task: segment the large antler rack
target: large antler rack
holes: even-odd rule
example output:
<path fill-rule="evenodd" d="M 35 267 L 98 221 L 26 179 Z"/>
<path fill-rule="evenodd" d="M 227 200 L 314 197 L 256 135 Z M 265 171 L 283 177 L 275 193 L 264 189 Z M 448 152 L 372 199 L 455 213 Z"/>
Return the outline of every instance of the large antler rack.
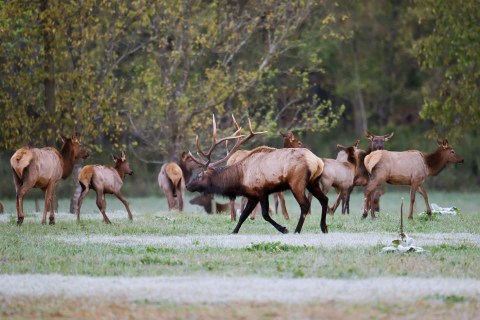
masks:
<path fill-rule="evenodd" d="M 235 118 L 232 113 L 232 118 L 236 131 L 231 135 L 227 137 L 217 140 L 216 123 L 214 114 L 213 117 L 213 132 L 212 137 L 213 141 L 211 146 L 206 154 L 202 149 L 199 144 L 199 139 L 197 134 L 196 139 L 196 145 L 198 152 L 196 153 L 206 159 L 206 161 L 202 161 L 191 154 L 191 152 L 189 153 L 193 160 L 197 163 L 205 167 L 211 167 L 213 168 L 228 160 L 233 153 L 238 149 L 240 145 L 244 143 L 256 135 L 266 133 L 266 131 L 260 132 L 255 132 L 252 130 L 251 123 L 250 119 L 248 119 L 250 132 L 248 136 L 242 135 L 240 134 L 241 128 L 238 124 Z M 230 151 L 227 145 L 227 153 L 225 157 L 221 159 L 211 163 L 211 155 L 214 150 L 217 146 L 223 142 L 227 142 L 235 139 L 237 140 L 234 146 Z"/>

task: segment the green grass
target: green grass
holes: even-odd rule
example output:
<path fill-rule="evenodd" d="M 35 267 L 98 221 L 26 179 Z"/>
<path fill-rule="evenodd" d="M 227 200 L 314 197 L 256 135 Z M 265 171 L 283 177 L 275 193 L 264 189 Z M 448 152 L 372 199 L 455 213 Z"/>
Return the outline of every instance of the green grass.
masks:
<path fill-rule="evenodd" d="M 431 277 L 438 276 L 480 278 L 480 248 L 469 244 L 444 245 L 425 247 L 428 253 L 401 255 L 379 253 L 382 247 L 321 249 L 315 247 L 286 245 L 279 242 L 267 242 L 239 249 L 196 247 L 194 242 L 190 248 L 175 249 L 149 245 L 120 246 L 113 244 L 77 244 L 57 241 L 54 237 L 86 237 L 94 235 L 127 236 L 151 235 L 159 236 L 210 235 L 228 235 L 235 225 L 226 214 L 218 215 L 208 215 L 188 207 L 185 213 L 155 210 L 162 199 L 131 199 L 132 209 L 137 212 L 132 223 L 127 220 L 126 215 L 116 214 L 112 225 L 104 225 L 98 212 L 90 219 L 84 218 L 80 224 L 66 214 L 58 216 L 56 226 L 40 225 L 41 213 L 29 213 L 21 227 L 15 226 L 16 215 L 10 211 L 5 214 L 0 225 L 0 269 L 2 273 L 56 273 L 70 275 L 123 275 L 130 276 L 206 274 L 231 276 L 246 275 L 257 275 L 269 277 L 303 277 L 362 278 L 384 276 L 406 276 Z M 448 194 L 431 192 L 431 200 L 442 206 L 456 206 L 462 211 L 460 216 L 435 216 L 431 219 L 421 219 L 416 212 L 413 220 L 405 221 L 405 229 L 408 234 L 448 232 L 480 234 L 480 216 L 477 210 L 479 200 L 475 194 Z M 361 219 L 357 209 L 349 215 L 328 216 L 327 222 L 330 233 L 353 232 L 391 232 L 393 237 L 398 233 L 400 193 L 388 192 L 382 200 L 382 207 L 385 211 L 379 214 L 377 219 Z M 273 227 L 259 216 L 253 222 L 248 218 L 240 230 L 240 234 L 279 234 Z M 313 214 L 307 217 L 302 233 L 311 233 L 321 241 L 319 206 L 314 205 Z M 287 196 L 291 219 L 286 222 L 280 214 L 274 218 L 293 231 L 298 219 L 297 204 Z M 109 212 L 120 209 L 122 204 L 115 204 L 116 199 L 107 199 Z M 357 208 L 362 196 L 356 193 L 352 199 L 351 209 Z M 85 206 L 85 213 L 95 211 Z M 136 208 L 144 208 L 142 213 Z"/>

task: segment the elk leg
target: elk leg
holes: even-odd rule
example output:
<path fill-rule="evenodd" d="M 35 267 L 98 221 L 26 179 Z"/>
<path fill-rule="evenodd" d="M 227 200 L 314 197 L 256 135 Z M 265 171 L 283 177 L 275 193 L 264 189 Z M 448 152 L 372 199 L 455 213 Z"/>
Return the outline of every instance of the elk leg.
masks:
<path fill-rule="evenodd" d="M 416 194 L 418 188 L 417 186 L 412 184 L 410 192 L 410 201 L 409 212 L 408 219 L 413 219 L 413 210 Z"/>
<path fill-rule="evenodd" d="M 129 207 L 128 201 L 119 193 L 114 193 L 117 198 L 123 203 L 127 211 L 129 220 L 133 220 L 133 217 Z"/>
<path fill-rule="evenodd" d="M 275 214 L 278 214 L 279 197 L 280 192 L 275 192 L 273 195 L 274 202 L 274 206 Z"/>
<path fill-rule="evenodd" d="M 49 222 L 50 225 L 54 225 L 55 223 L 54 208 L 55 210 L 55 192 L 56 184 L 53 184 L 47 188 L 47 192 L 49 200 L 49 207 L 50 211 Z"/>
<path fill-rule="evenodd" d="M 418 192 L 421 194 L 425 201 L 427 213 L 430 217 L 431 213 L 431 207 L 430 207 L 427 194 L 425 190 L 422 186 L 419 186 L 418 188 Z"/>
<path fill-rule="evenodd" d="M 275 194 L 279 195 L 278 196 L 278 197 L 282 211 L 282 213 L 285 219 L 288 220 L 289 220 L 289 216 L 287 210 L 285 201 L 284 194 L 283 192 L 279 192 Z"/>
<path fill-rule="evenodd" d="M 370 181 L 364 189 L 364 198 L 363 213 L 362 218 L 366 218 L 368 215 L 368 211 L 370 207 L 370 200 L 373 192 L 377 186 L 376 182 L 371 180 Z M 374 217 L 373 211 L 372 213 L 372 217 Z"/>
<path fill-rule="evenodd" d="M 268 196 L 266 196 L 262 198 L 261 197 L 260 202 L 262 213 L 263 218 L 271 224 L 280 232 L 285 234 L 288 233 L 288 229 L 286 227 L 282 226 L 276 222 L 270 217 L 269 212 L 269 203 Z"/>
<path fill-rule="evenodd" d="M 77 221 L 80 221 L 80 211 L 83 201 L 84 197 L 88 194 L 89 188 L 89 186 L 84 186 L 83 183 L 80 183 L 82 190 L 82 191 L 78 199 L 77 206 L 77 210 L 76 214 L 77 218 Z"/>
<path fill-rule="evenodd" d="M 309 184 L 307 188 L 319 201 L 322 207 L 322 210 L 320 226 L 322 232 L 324 233 L 328 233 L 328 227 L 326 223 L 326 217 L 328 206 L 328 198 L 324 192 L 323 193 L 321 189 L 319 186 L 319 182 L 318 180 Z"/>
<path fill-rule="evenodd" d="M 235 198 L 230 198 L 230 209 L 231 217 L 231 221 L 236 221 L 236 215 L 235 202 Z"/>
<path fill-rule="evenodd" d="M 239 220 L 236 226 L 232 232 L 232 233 L 237 234 L 240 228 L 243 223 L 247 218 L 256 206 L 259 200 L 257 199 L 259 198 L 248 198 L 248 201 L 240 216 Z"/>
<path fill-rule="evenodd" d="M 183 211 L 184 204 L 183 201 L 183 196 L 181 187 L 181 183 L 180 182 L 176 189 L 176 193 L 177 197 L 179 211 Z"/>
<path fill-rule="evenodd" d="M 111 223 L 105 212 L 106 210 L 106 203 L 104 194 L 103 189 L 101 190 L 95 190 L 97 195 L 96 200 L 97 207 L 99 208 L 102 214 L 103 218 L 103 222 L 107 224 L 111 224 Z"/>
<path fill-rule="evenodd" d="M 342 214 L 346 214 L 345 213 L 349 214 L 349 204 L 351 192 L 353 191 L 353 186 L 349 188 L 347 192 L 342 199 Z"/>
<path fill-rule="evenodd" d="M 335 212 L 340 203 L 340 200 L 343 198 L 344 194 L 343 190 L 340 190 L 340 192 L 338 194 L 334 204 L 330 210 L 331 210 L 331 214 L 334 215 Z"/>
<path fill-rule="evenodd" d="M 21 225 L 22 224 L 24 219 L 23 202 L 24 195 L 29 188 L 24 185 L 21 185 L 18 189 L 16 197 L 17 218 L 17 225 Z"/>

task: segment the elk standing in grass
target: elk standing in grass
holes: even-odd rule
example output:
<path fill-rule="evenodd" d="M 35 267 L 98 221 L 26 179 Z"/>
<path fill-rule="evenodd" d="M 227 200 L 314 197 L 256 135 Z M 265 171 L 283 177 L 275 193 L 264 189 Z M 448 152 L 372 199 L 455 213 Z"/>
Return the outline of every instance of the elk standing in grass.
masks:
<path fill-rule="evenodd" d="M 346 147 L 337 144 L 337 148 L 345 153 L 347 157 L 346 161 L 342 161 L 334 159 L 321 158 L 324 162 L 324 170 L 320 180 L 323 188 L 323 192 L 327 194 L 332 186 L 334 187 L 337 193 L 337 197 L 335 203 L 330 210 L 333 215 L 340 203 L 340 200 L 344 198 L 352 187 L 354 182 L 355 175 L 358 165 L 358 159 L 355 151 L 359 141 L 358 139 L 352 146 Z"/>
<path fill-rule="evenodd" d="M 365 135 L 371 142 L 367 151 L 358 148 L 358 143 L 355 147 L 356 149 L 356 153 L 358 160 L 358 164 L 353 186 L 348 190 L 346 195 L 342 199 L 342 213 L 349 213 L 349 207 L 350 195 L 352 191 L 355 186 L 360 186 L 365 187 L 369 180 L 369 174 L 365 167 L 364 160 L 367 155 L 374 151 L 384 149 L 385 142 L 387 142 L 394 136 L 393 132 L 389 134 L 385 135 L 374 135 L 367 131 L 366 130 Z M 347 157 L 343 151 L 340 151 L 337 156 L 336 160 L 346 161 Z"/>
<path fill-rule="evenodd" d="M 438 142 L 437 150 L 429 154 L 415 150 L 400 152 L 395 152 L 382 150 L 373 152 L 365 158 L 365 165 L 369 173 L 371 174 L 370 179 L 364 191 L 364 201 L 363 218 L 366 218 L 368 214 L 368 208 L 367 203 L 376 188 L 386 182 L 387 183 L 397 185 L 410 185 L 410 206 L 408 218 L 413 219 L 413 207 L 415 200 L 415 195 L 417 191 L 423 196 L 426 206 L 427 214 L 431 216 L 431 210 L 426 192 L 422 186 L 427 176 L 436 176 L 443 170 L 448 163 L 463 163 L 464 159 L 457 155 L 446 139 Z M 375 218 L 374 210 L 372 205 L 371 212 L 372 218 Z"/>
<path fill-rule="evenodd" d="M 44 212 L 43 210 L 42 224 L 46 224 L 46 219 L 47 211 L 50 209 L 49 224 L 55 224 L 54 210 L 53 201 L 55 193 L 55 187 L 60 179 L 65 179 L 72 173 L 75 162 L 79 158 L 87 158 L 88 154 L 83 148 L 76 135 L 72 135 L 70 139 L 61 134 L 63 145 L 60 152 L 53 147 L 39 148 L 24 147 L 16 151 L 10 160 L 13 174 L 16 191 L 17 224 L 21 225 L 24 219 L 23 200 L 25 193 L 32 188 L 40 188 L 44 193 L 45 197 Z"/>
<path fill-rule="evenodd" d="M 169 210 L 173 210 L 177 206 L 179 211 L 183 211 L 183 193 L 185 188 L 185 184 L 191 177 L 193 170 L 200 167 L 196 162 L 194 162 L 188 154 L 184 152 L 181 156 L 181 159 L 178 163 L 174 162 L 168 162 L 162 166 L 158 176 L 158 182 L 159 186 L 165 195 L 167 199 Z"/>
<path fill-rule="evenodd" d="M 115 167 L 100 165 L 87 165 L 82 168 L 79 174 L 78 179 L 82 189 L 81 195 L 78 200 L 77 217 L 77 221 L 80 221 L 80 211 L 83 200 L 90 188 L 96 191 L 96 203 L 102 214 L 104 223 L 110 224 L 111 223 L 106 214 L 106 205 L 105 194 L 113 194 L 123 203 L 127 211 L 129 220 L 133 219 L 128 203 L 125 198 L 121 195 L 120 191 L 126 174 L 130 175 L 134 173 L 130 168 L 124 152 L 122 150 L 121 157 L 112 156 L 115 163 Z"/>
<path fill-rule="evenodd" d="M 203 161 L 195 158 L 198 164 L 203 164 L 204 170 L 187 184 L 187 189 L 192 192 L 196 191 L 222 195 L 233 198 L 237 196 L 245 196 L 248 200 L 247 204 L 241 215 L 233 233 L 237 233 L 243 223 L 258 203 L 261 204 L 263 218 L 275 227 L 279 232 L 288 233 L 287 228 L 276 223 L 269 215 L 268 195 L 275 192 L 290 189 L 301 208 L 301 214 L 295 232 L 300 233 L 307 214 L 310 207 L 310 203 L 305 194 L 305 189 L 309 190 L 320 202 L 322 206 L 322 213 L 320 226 L 323 233 L 327 233 L 326 216 L 328 204 L 328 199 L 320 189 L 319 180 L 323 170 L 323 161 L 307 149 L 294 148 L 290 149 L 277 149 L 266 147 L 259 147 L 255 149 L 244 159 L 232 165 L 217 169 L 218 165 L 226 161 L 241 144 L 258 133 L 253 132 L 251 126 L 249 136 L 238 135 L 241 129 L 234 120 L 237 131 L 231 136 L 217 141 L 215 119 L 213 119 L 213 141 L 212 145 L 207 153 L 203 152 L 199 146 L 197 136 L 197 147 L 200 155 L 207 160 Z M 213 163 L 210 161 L 211 154 L 215 147 L 224 141 L 237 139 L 234 147 L 227 153 L 226 157 Z"/>

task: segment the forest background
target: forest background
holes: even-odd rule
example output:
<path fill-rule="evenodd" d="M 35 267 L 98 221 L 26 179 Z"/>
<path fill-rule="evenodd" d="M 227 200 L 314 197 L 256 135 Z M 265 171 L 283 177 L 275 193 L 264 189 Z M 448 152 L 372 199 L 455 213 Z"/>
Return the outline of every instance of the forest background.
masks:
<path fill-rule="evenodd" d="M 386 148 L 393 150 L 417 149 L 430 152 L 436 149 L 436 138 L 448 138 L 465 161 L 463 165 L 449 166 L 438 178 L 430 179 L 429 188 L 457 191 L 479 191 L 480 146 L 478 142 L 480 69 L 480 6 L 478 0 L 456 1 L 452 0 L 292 1 L 286 0 L 234 1 L 70 0 L 0 1 L 0 198 L 15 197 L 9 159 L 15 150 L 23 146 L 59 146 L 59 132 L 67 135 L 77 132 L 82 142 L 91 152 L 90 158 L 79 164 L 94 163 L 111 164 L 111 154 L 125 150 L 135 173 L 124 185 L 124 195 L 145 196 L 161 194 L 156 181 L 161 164 L 188 150 L 195 152 L 195 134 L 204 146 L 210 143 L 212 113 L 216 115 L 221 136 L 232 133 L 231 113 L 246 130 L 248 117 L 255 131 L 268 130 L 268 134 L 245 147 L 263 144 L 281 147 L 280 132 L 291 130 L 320 157 L 336 158 L 336 144 L 350 145 L 359 138 L 363 149 L 367 147 L 364 130 L 379 134 L 396 133 Z M 70 197 L 72 188 L 56 188 L 60 197 Z M 74 178 L 69 178 L 66 183 L 75 185 Z"/>

